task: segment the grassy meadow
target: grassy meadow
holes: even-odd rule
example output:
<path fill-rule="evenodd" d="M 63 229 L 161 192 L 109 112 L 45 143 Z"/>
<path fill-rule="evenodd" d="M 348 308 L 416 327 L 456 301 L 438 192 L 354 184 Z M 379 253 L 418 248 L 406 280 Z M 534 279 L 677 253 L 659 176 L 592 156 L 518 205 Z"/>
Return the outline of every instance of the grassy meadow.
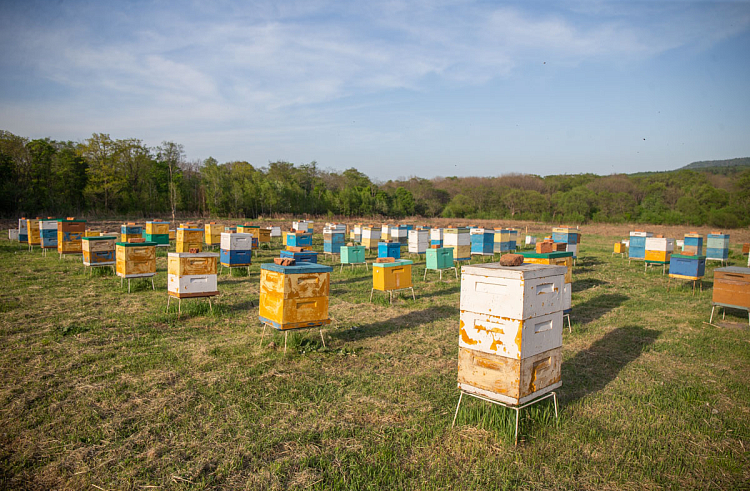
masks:
<path fill-rule="evenodd" d="M 522 411 L 519 446 L 513 447 L 514 411 L 465 397 L 454 429 L 450 427 L 458 399 L 457 378 L 459 283 L 452 274 L 430 274 L 423 282 L 424 259 L 417 260 L 413 272 L 416 300 L 401 295 L 391 306 L 382 292 L 369 303 L 372 271 L 333 268 L 329 312 L 334 321 L 325 331 L 325 348 L 316 329 L 290 334 L 285 355 L 283 335 L 269 329 L 260 348 L 262 329 L 258 321 L 259 264 L 275 257 L 280 244 L 259 253 L 249 271 L 224 269 L 211 313 L 205 300 L 183 300 L 181 319 L 173 301 L 170 313 L 166 309 L 166 251 L 157 252 L 156 292 L 148 281 L 134 280 L 130 295 L 110 270 L 86 271 L 78 257 L 59 260 L 56 252 L 44 257 L 38 248 L 31 252 L 2 236 L 0 250 L 0 486 L 5 489 L 592 489 L 738 489 L 750 484 L 750 332 L 746 313 L 732 310 L 709 326 L 714 262 L 709 262 L 702 290 L 693 294 L 689 283 L 672 281 L 670 292 L 660 267 L 644 272 L 643 263 L 612 256 L 612 243 L 625 235 L 585 232 L 573 278 L 572 334 L 565 329 L 559 421 L 549 400 Z M 737 240 L 732 240 L 731 264 L 746 265 Z M 315 249 L 322 251 L 322 235 L 316 234 Z"/>

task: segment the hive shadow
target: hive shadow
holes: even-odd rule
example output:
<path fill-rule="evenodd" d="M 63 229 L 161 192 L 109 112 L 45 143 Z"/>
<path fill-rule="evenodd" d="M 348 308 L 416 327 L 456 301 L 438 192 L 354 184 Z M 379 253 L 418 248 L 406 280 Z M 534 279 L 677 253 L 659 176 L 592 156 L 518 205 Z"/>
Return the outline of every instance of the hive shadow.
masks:
<path fill-rule="evenodd" d="M 358 326 L 345 330 L 335 330 L 331 332 L 331 337 L 336 337 L 344 341 L 351 341 L 364 339 L 377 336 L 384 336 L 406 329 L 417 327 L 435 320 L 447 317 L 442 307 L 433 307 L 421 310 L 409 312 L 399 316 L 384 320 Z"/>
<path fill-rule="evenodd" d="M 579 323 L 583 325 L 587 324 L 596 320 L 623 304 L 629 297 L 625 295 L 617 293 L 605 293 L 590 299 L 585 302 L 574 305 L 572 317 Z"/>

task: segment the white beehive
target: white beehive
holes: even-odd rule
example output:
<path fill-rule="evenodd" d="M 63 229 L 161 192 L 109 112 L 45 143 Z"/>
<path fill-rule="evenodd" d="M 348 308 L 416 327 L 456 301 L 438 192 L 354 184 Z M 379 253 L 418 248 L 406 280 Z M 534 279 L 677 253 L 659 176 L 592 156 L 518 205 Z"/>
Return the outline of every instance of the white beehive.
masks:
<path fill-rule="evenodd" d="M 429 243 L 429 230 L 425 229 L 419 230 L 413 230 L 409 231 L 408 238 L 408 253 L 414 253 L 421 254 L 426 253 Z"/>

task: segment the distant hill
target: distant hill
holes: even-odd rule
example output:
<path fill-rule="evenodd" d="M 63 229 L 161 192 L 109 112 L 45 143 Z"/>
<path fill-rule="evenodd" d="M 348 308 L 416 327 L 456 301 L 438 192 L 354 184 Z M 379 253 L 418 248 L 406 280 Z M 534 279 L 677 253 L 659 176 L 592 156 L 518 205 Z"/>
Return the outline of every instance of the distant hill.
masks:
<path fill-rule="evenodd" d="M 722 160 L 702 161 L 693 162 L 677 170 L 682 170 L 686 169 L 695 170 L 708 170 L 712 168 L 739 167 L 746 167 L 750 166 L 750 157 L 746 157 L 744 158 L 739 158 Z"/>

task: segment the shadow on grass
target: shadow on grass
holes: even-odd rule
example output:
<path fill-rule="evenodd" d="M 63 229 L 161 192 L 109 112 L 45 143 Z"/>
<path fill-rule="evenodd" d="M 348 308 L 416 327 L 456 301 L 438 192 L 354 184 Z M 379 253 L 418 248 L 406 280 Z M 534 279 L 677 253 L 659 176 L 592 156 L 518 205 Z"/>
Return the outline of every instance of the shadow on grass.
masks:
<path fill-rule="evenodd" d="M 574 280 L 572 283 L 572 292 L 578 292 L 583 291 L 591 288 L 605 284 L 609 283 L 606 281 L 593 278 L 586 278 L 588 279 Z"/>
<path fill-rule="evenodd" d="M 582 267 L 593 267 L 602 264 L 602 261 L 592 256 L 581 256 L 576 259 L 576 271 L 580 271 L 577 268 Z"/>
<path fill-rule="evenodd" d="M 590 299 L 583 303 L 574 305 L 572 316 L 576 321 L 583 325 L 590 323 L 600 318 L 609 312 L 617 308 L 631 297 L 617 293 L 611 294 L 603 294 Z"/>
<path fill-rule="evenodd" d="M 593 394 L 601 390 L 609 383 L 616 378 L 622 369 L 639 357 L 646 347 L 654 343 L 660 334 L 659 331 L 631 325 L 615 329 L 607 333 L 588 348 L 578 352 L 574 357 L 563 362 L 561 367 L 563 384 L 563 389 L 560 394 L 562 404 L 572 403 L 588 395 Z"/>
<path fill-rule="evenodd" d="M 413 328 L 432 321 L 446 316 L 444 310 L 439 307 L 432 307 L 422 310 L 409 312 L 405 314 L 392 318 L 367 324 L 363 324 L 349 329 L 335 330 L 330 333 L 331 337 L 344 341 L 355 341 L 377 336 L 386 336 L 390 334 L 404 329 Z"/>

